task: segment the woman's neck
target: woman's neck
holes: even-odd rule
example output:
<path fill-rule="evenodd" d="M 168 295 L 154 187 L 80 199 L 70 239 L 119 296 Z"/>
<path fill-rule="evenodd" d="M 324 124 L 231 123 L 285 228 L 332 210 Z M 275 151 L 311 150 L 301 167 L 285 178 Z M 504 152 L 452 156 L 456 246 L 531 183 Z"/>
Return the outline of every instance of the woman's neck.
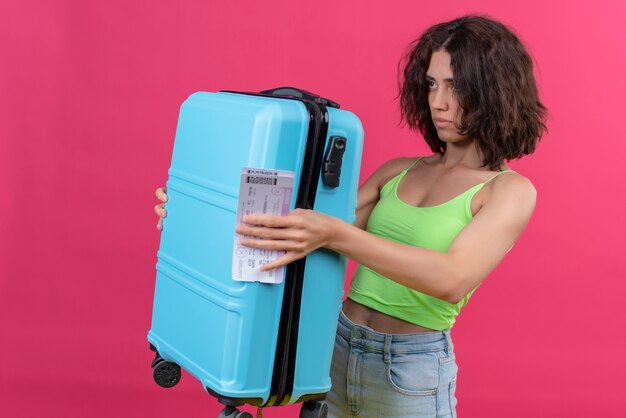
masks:
<path fill-rule="evenodd" d="M 459 166 L 462 166 L 473 169 L 484 169 L 483 164 L 483 157 L 475 141 L 462 141 L 464 142 L 448 143 L 445 151 L 441 158 L 440 162 L 444 168 L 449 169 Z"/>

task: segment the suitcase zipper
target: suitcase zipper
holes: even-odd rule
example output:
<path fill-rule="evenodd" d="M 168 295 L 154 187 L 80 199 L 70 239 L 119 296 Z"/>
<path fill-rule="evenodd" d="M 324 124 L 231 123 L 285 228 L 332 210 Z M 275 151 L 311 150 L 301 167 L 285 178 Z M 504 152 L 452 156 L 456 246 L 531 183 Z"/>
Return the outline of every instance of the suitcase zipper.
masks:
<path fill-rule="evenodd" d="M 285 280 L 285 286 L 275 361 L 270 396 L 268 403 L 274 406 L 283 405 L 289 403 L 294 384 L 300 312 L 306 257 L 288 265 Z M 296 208 L 313 209 L 323 160 L 325 142 L 328 131 L 328 112 L 324 105 L 303 100 L 309 114 L 309 127 L 305 154 L 296 201 Z"/>

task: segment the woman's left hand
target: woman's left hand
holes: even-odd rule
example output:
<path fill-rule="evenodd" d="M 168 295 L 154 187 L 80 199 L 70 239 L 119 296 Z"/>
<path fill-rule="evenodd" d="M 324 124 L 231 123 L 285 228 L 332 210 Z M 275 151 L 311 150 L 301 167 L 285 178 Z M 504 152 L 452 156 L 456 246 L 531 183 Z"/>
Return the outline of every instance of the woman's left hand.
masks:
<path fill-rule="evenodd" d="M 327 246 L 332 236 L 332 225 L 334 218 L 311 210 L 297 209 L 290 212 L 289 216 L 265 215 L 245 215 L 242 224 L 236 227 L 236 232 L 244 236 L 240 241 L 242 245 L 254 248 L 286 252 L 286 254 L 274 261 L 260 267 L 261 272 L 277 268 L 304 257 L 318 248 Z"/>

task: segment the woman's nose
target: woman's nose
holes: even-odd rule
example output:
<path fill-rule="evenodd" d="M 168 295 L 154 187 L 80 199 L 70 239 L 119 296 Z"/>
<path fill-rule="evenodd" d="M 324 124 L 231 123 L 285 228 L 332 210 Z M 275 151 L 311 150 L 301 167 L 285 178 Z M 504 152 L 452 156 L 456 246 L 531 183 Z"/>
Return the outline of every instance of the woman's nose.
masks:
<path fill-rule="evenodd" d="M 432 97 L 431 104 L 432 107 L 439 110 L 448 110 L 448 101 L 447 94 L 443 89 L 439 88 L 431 92 Z"/>

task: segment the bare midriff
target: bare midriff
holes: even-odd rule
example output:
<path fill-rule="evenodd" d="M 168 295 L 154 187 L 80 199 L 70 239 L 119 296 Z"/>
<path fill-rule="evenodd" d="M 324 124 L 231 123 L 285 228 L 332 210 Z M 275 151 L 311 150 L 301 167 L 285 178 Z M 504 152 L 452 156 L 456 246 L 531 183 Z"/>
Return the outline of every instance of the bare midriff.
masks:
<path fill-rule="evenodd" d="M 433 332 L 434 330 L 410 323 L 405 321 L 385 314 L 360 304 L 350 299 L 346 298 L 343 303 L 342 309 L 345 315 L 353 322 L 362 326 L 368 327 L 378 332 L 390 334 L 407 334 L 429 332 Z"/>

